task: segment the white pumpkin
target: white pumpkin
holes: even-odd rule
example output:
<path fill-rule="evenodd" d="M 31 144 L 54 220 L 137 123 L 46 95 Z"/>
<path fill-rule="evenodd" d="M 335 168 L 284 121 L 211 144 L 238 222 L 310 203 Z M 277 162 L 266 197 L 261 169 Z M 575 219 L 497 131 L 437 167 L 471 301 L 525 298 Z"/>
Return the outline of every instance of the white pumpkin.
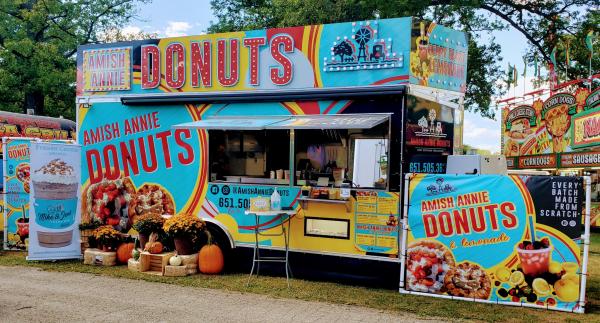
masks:
<path fill-rule="evenodd" d="M 180 266 L 182 263 L 182 258 L 180 256 L 176 255 L 174 256 L 172 256 L 169 260 L 169 264 L 172 266 Z"/>

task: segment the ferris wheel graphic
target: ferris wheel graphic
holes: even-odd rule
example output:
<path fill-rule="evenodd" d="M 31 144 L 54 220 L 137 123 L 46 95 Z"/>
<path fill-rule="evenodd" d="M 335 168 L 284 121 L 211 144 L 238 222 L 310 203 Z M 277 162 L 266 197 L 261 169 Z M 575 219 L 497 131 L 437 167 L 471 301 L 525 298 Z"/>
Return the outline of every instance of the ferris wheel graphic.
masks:
<path fill-rule="evenodd" d="M 354 38 L 357 43 L 359 44 L 359 48 L 357 57 L 357 61 L 360 61 L 361 57 L 362 57 L 365 61 L 367 57 L 366 52 L 366 45 L 371 39 L 373 35 L 371 28 L 365 27 L 361 27 L 355 34 Z"/>

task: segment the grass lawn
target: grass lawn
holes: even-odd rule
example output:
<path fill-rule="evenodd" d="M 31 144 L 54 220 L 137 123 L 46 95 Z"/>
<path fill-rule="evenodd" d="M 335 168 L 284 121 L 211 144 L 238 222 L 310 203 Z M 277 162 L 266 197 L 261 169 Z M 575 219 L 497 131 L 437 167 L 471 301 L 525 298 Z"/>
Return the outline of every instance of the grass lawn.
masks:
<path fill-rule="evenodd" d="M 108 267 L 87 266 L 78 261 L 36 262 L 26 262 L 24 253 L 16 252 L 0 252 L 0 266 L 21 266 L 36 267 L 50 271 L 87 273 L 120 278 L 133 279 L 195 287 L 218 289 L 248 293 L 264 294 L 275 297 L 327 302 L 362 306 L 396 312 L 411 312 L 423 317 L 435 317 L 456 320 L 527 322 L 542 321 L 600 322 L 600 232 L 593 235 L 589 264 L 590 274 L 587 285 L 587 296 L 588 302 L 586 314 L 576 314 L 553 311 L 521 308 L 516 307 L 439 299 L 434 298 L 408 295 L 400 295 L 397 291 L 359 287 L 323 282 L 318 282 L 295 279 L 291 280 L 291 288 L 287 288 L 285 278 L 273 277 L 263 277 L 253 278 L 252 283 L 247 288 L 246 283 L 248 277 L 246 273 L 217 276 L 198 275 L 183 277 L 163 277 L 143 274 L 127 270 L 126 266 Z"/>

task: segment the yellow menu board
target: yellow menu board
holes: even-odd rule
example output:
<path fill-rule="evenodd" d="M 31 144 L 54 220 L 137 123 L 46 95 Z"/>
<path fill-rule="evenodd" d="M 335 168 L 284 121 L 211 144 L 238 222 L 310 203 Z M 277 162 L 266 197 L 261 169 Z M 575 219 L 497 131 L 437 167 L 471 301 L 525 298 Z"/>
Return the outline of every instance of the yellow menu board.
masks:
<path fill-rule="evenodd" d="M 398 250 L 399 222 L 399 194 L 390 192 L 364 191 L 356 191 L 355 215 L 355 244 L 358 249 L 368 253 L 393 254 L 397 254 Z"/>

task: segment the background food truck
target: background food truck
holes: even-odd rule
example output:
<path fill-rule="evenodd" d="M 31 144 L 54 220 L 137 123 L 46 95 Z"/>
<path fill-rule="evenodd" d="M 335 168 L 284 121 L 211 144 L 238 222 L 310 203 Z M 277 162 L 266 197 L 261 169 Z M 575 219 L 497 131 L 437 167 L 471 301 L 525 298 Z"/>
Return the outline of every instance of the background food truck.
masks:
<path fill-rule="evenodd" d="M 28 145 L 21 142 L 20 138 L 26 139 L 31 138 L 39 138 L 49 140 L 62 139 L 60 140 L 75 139 L 76 131 L 76 125 L 74 121 L 63 119 L 29 115 L 0 111 L 0 139 L 5 139 L 9 151 L 3 151 L 5 145 L 0 145 L 0 160 L 4 160 L 8 153 L 12 154 L 5 173 L 5 167 L 0 167 L 0 191 L 2 195 L 0 202 L 0 228 L 4 235 L 4 247 L 24 249 L 28 231 L 24 229 L 24 224 L 27 217 L 22 214 L 23 206 L 28 209 L 29 187 L 29 154 Z M 10 188 L 3 186 L 6 182 Z M 5 226 L 5 220 L 4 215 L 8 219 Z M 18 226 L 22 227 L 21 231 Z"/>
<path fill-rule="evenodd" d="M 502 110 L 502 150 L 507 159 L 508 168 L 522 170 L 544 170 L 556 175 L 569 176 L 590 176 L 592 184 L 592 193 L 591 226 L 600 227 L 600 153 L 598 149 L 600 145 L 600 88 L 592 89 L 582 88 L 566 87 L 558 91 L 538 90 L 543 94 L 536 96 L 521 104 L 507 104 Z"/>
<path fill-rule="evenodd" d="M 462 149 L 462 98 L 466 87 L 467 41 L 465 34 L 442 26 L 407 18 L 365 21 L 83 46 L 78 50 L 78 139 L 82 146 L 83 222 L 97 220 L 127 230 L 135 217 L 146 212 L 169 214 L 184 212 L 201 216 L 225 248 L 254 246 L 254 217 L 244 215 L 251 197 L 268 196 L 277 188 L 283 205 L 300 211 L 291 218 L 290 249 L 297 252 L 397 262 L 399 229 L 398 224 L 402 172 L 444 173 L 444 156 Z M 284 219 L 276 217 L 260 219 L 259 228 L 266 231 L 274 230 Z M 274 249 L 282 249 L 283 237 L 260 239 L 260 245 Z M 341 195 L 341 186 L 351 186 L 351 195 L 345 198 Z"/>

